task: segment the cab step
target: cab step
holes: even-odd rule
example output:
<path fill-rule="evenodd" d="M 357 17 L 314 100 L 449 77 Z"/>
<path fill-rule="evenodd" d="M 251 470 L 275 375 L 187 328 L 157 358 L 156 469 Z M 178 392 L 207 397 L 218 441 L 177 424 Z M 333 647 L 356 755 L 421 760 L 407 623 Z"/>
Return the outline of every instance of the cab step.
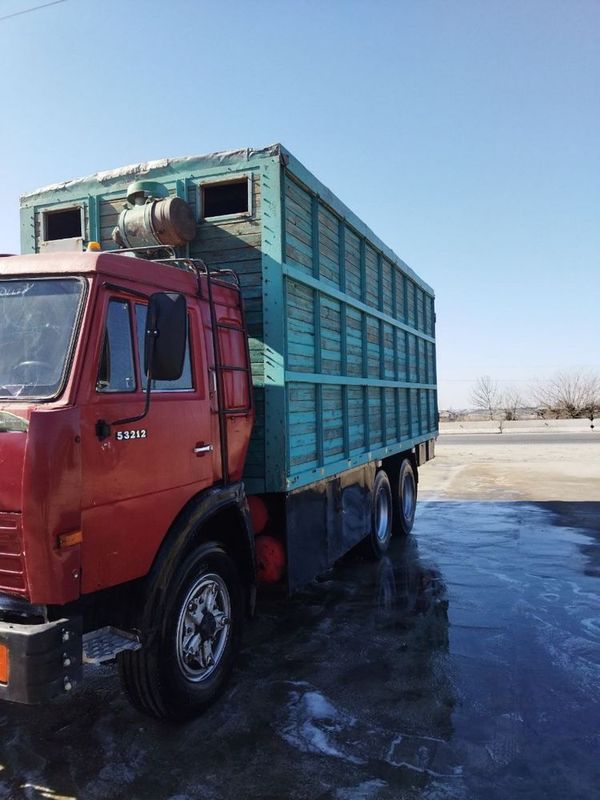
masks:
<path fill-rule="evenodd" d="M 138 650 L 142 646 L 137 636 L 110 626 L 106 626 L 83 635 L 83 662 L 89 664 L 103 664 L 114 660 L 119 653 L 127 650 L 132 651 Z"/>

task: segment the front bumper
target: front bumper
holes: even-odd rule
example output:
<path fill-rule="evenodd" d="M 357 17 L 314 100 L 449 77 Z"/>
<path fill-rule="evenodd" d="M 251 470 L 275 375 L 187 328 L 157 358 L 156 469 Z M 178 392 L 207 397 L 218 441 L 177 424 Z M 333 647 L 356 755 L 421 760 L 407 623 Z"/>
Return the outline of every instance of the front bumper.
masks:
<path fill-rule="evenodd" d="M 80 617 L 34 624 L 15 621 L 0 621 L 0 665 L 5 664 L 0 677 L 0 700 L 31 704 L 42 703 L 70 690 L 82 679 L 82 622 Z"/>

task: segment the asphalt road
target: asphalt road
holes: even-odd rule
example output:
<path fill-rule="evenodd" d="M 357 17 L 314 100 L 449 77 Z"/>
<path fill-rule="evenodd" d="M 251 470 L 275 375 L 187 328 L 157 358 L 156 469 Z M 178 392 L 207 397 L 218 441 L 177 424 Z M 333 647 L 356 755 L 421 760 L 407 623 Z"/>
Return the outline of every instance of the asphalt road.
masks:
<path fill-rule="evenodd" d="M 500 434 L 496 432 L 460 434 L 443 434 L 438 438 L 439 443 L 460 445 L 475 444 L 493 444 L 501 445 L 512 444 L 523 445 L 552 444 L 570 444 L 575 445 L 585 443 L 593 443 L 600 444 L 600 423 L 594 431 L 584 432 L 546 433 L 542 432 L 532 433 L 521 433 L 513 432 Z"/>
<path fill-rule="evenodd" d="M 413 536 L 394 540 L 387 556 L 378 565 L 350 558 L 293 598 L 263 597 L 258 618 L 248 627 L 240 663 L 227 694 L 201 718 L 180 728 L 140 717 L 123 699 L 113 668 L 95 668 L 75 694 L 42 709 L 0 705 L 0 798 L 122 798 L 310 800 L 517 800 L 590 800 L 597 795 L 600 774 L 600 502 L 539 502 L 500 499 L 493 487 L 469 499 L 452 498 L 443 459 L 424 492 Z M 451 465 L 454 449 L 447 445 L 443 457 Z"/>

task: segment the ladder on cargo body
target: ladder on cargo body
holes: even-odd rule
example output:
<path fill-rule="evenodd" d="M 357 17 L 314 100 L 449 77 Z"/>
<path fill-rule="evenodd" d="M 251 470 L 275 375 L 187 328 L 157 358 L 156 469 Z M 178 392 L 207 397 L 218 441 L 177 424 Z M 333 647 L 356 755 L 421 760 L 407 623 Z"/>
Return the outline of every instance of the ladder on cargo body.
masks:
<path fill-rule="evenodd" d="M 187 267 L 197 275 L 199 296 L 204 297 L 202 277 L 206 279 L 207 294 L 206 299 L 209 305 L 213 335 L 214 369 L 217 387 L 217 406 L 219 421 L 222 468 L 223 481 L 227 483 L 229 479 L 228 436 L 227 423 L 228 417 L 248 415 L 251 411 L 253 406 L 252 380 L 249 349 L 243 301 L 239 277 L 233 269 L 210 269 L 202 259 L 173 257 L 166 259 L 160 259 L 161 263 Z M 236 293 L 240 317 L 240 323 L 218 321 L 213 291 L 214 286 L 219 286 L 232 290 Z M 240 334 L 244 342 L 245 358 L 245 365 L 225 364 L 222 359 L 221 332 L 228 331 Z M 244 373 L 246 380 L 246 392 L 247 402 L 245 406 L 227 407 L 224 374 L 229 373 Z"/>

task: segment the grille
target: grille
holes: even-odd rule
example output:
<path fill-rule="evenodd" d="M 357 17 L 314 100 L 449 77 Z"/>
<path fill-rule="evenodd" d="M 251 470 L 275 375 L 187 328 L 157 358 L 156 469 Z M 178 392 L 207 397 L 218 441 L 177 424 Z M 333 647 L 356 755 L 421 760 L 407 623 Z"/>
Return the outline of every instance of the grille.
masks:
<path fill-rule="evenodd" d="M 27 589 L 22 541 L 21 518 L 19 514 L 7 513 L 0 512 L 0 592 L 23 596 L 27 594 Z"/>

